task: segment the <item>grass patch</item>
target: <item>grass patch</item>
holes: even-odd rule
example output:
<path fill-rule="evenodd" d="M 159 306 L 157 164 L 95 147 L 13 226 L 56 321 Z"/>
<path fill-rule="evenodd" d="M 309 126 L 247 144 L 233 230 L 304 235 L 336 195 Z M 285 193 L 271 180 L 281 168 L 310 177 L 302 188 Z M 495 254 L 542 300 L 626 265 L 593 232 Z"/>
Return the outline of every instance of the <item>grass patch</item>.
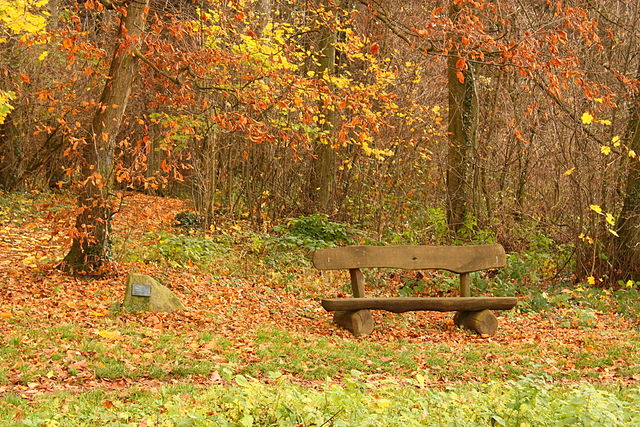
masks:
<path fill-rule="evenodd" d="M 416 376 L 411 387 L 394 384 L 374 384 L 361 375 L 346 377 L 342 384 L 327 384 L 319 388 L 307 388 L 292 384 L 288 377 L 272 374 L 269 385 L 245 376 L 224 373 L 224 385 L 202 387 L 186 384 L 162 387 L 158 390 L 143 390 L 134 388 L 116 392 L 96 390 L 80 394 L 56 393 L 39 395 L 30 403 L 16 395 L 0 397 L 0 424 L 5 425 L 170 425 L 219 426 L 282 425 L 327 425 L 372 426 L 454 425 L 461 426 L 490 425 L 510 426 L 531 425 L 605 425 L 612 426 L 635 425 L 640 422 L 640 390 L 636 387 L 600 387 L 587 384 L 577 384 L 567 387 L 554 385 L 541 378 L 527 377 L 504 383 L 492 383 L 436 389 L 423 387 L 424 376 Z"/>
<path fill-rule="evenodd" d="M 369 373 L 390 373 L 411 372 L 417 369 L 412 350 L 401 343 L 392 345 L 358 341 L 315 337 L 311 339 L 294 337 L 285 331 L 274 330 L 258 332 L 255 338 L 258 361 L 249 365 L 243 372 L 250 375 L 261 375 L 274 371 L 284 371 L 294 373 L 304 378 L 313 379 L 322 379 L 344 374 L 353 370 Z"/>

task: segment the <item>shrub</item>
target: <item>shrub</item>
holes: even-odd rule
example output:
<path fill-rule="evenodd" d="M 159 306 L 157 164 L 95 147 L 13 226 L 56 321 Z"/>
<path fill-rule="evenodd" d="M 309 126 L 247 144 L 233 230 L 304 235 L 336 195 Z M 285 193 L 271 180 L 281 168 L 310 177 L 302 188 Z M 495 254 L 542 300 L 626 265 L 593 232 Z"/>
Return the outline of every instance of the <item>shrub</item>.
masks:
<path fill-rule="evenodd" d="M 203 216 L 191 211 L 182 211 L 177 214 L 174 218 L 176 222 L 177 227 L 179 227 L 189 231 L 193 230 L 194 231 L 202 228 L 204 222 L 204 218 Z"/>
<path fill-rule="evenodd" d="M 312 251 L 321 248 L 335 246 L 339 244 L 351 244 L 353 232 L 349 230 L 346 224 L 329 221 L 327 215 L 317 214 L 307 215 L 293 219 L 289 219 L 286 225 L 273 227 L 275 231 L 281 235 L 273 241 L 282 247 L 291 249 L 301 247 Z"/>
<path fill-rule="evenodd" d="M 163 261 L 174 267 L 183 265 L 190 262 L 194 263 L 199 262 L 208 261 L 215 256 L 228 251 L 225 246 L 203 235 L 179 235 L 163 231 L 149 235 L 153 239 L 155 243 L 149 246 L 145 259 L 152 261 Z"/>

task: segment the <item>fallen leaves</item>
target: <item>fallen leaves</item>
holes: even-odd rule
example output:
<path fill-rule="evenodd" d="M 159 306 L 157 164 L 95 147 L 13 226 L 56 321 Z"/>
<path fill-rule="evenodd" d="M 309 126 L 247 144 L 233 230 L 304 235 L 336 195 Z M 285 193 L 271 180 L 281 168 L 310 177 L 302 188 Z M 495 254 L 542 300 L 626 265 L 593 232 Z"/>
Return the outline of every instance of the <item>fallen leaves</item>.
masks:
<path fill-rule="evenodd" d="M 100 278 L 75 278 L 43 265 L 42 258 L 55 259 L 64 253 L 64 238 L 49 239 L 52 226 L 43 214 L 34 213 L 22 219 L 35 225 L 23 228 L 19 223 L 0 219 L 0 347 L 8 345 L 21 356 L 19 361 L 0 355 L 0 379 L 6 373 L 7 384 L 0 383 L 0 390 L 36 393 L 62 388 L 123 387 L 132 383 L 161 385 L 176 378 L 170 375 L 183 360 L 212 365 L 209 371 L 184 373 L 188 381 L 206 384 L 224 384 L 218 369 L 231 359 L 238 370 L 281 359 L 285 370 L 291 361 L 285 350 L 256 342 L 259 331 L 281 331 L 291 336 L 291 347 L 312 346 L 319 341 L 337 353 L 350 346 L 376 346 L 394 348 L 394 353 L 375 354 L 383 365 L 396 366 L 399 353 L 409 353 L 417 371 L 425 372 L 429 386 L 479 380 L 477 374 L 493 367 L 500 376 L 508 377 L 515 371 L 528 372 L 533 364 L 542 364 L 540 370 L 555 376 L 586 378 L 590 375 L 605 376 L 595 367 L 577 363 L 577 354 L 586 353 L 604 357 L 606 349 L 620 342 L 634 328 L 628 321 L 608 313 L 598 314 L 591 329 L 563 328 L 544 313 L 529 315 L 522 313 L 501 317 L 499 333 L 493 337 L 474 336 L 453 326 L 450 314 L 431 312 L 397 314 L 374 312 L 376 328 L 371 336 L 356 339 L 348 332 L 336 328 L 318 302 L 320 298 L 336 294 L 349 277 L 327 274 L 281 283 L 283 275 L 264 275 L 247 279 L 232 275 L 201 273 L 189 270 L 120 262 Z M 181 201 L 134 194 L 125 198 L 124 207 L 115 218 L 114 231 L 125 240 L 116 250 L 135 246 L 148 231 L 171 226 L 175 214 L 187 206 Z M 126 275 L 134 269 L 164 279 L 190 309 L 175 313 L 132 313 L 112 309 L 122 300 Z M 629 380 L 630 362 L 621 358 L 612 362 L 605 377 L 618 381 Z M 133 375 L 134 380 L 115 369 L 106 380 L 96 373 L 107 370 L 109 363 Z M 436 364 L 426 349 L 436 347 L 447 363 Z M 155 363 L 166 378 L 150 379 L 148 367 Z M 379 375 L 410 376 L 413 372 L 395 371 Z M 394 284 L 383 284 L 376 292 L 391 292 Z M 298 381 L 310 381 L 302 371 L 294 373 Z M 591 209 L 603 215 L 607 221 L 606 213 L 596 204 Z M 370 360 L 363 360 L 364 366 L 377 366 Z M 31 377 L 22 371 L 34 372 Z"/>
<path fill-rule="evenodd" d="M 109 340 L 118 340 L 123 338 L 123 336 L 117 331 L 98 330 L 96 333 L 98 335 Z"/>

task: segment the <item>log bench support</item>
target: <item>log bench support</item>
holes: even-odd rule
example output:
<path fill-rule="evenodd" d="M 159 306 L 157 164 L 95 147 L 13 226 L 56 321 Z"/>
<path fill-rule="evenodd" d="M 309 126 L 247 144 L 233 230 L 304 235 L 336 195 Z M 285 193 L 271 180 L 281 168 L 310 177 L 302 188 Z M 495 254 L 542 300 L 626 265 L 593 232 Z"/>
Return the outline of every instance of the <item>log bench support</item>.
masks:
<path fill-rule="evenodd" d="M 475 331 L 479 334 L 492 336 L 497 332 L 498 322 L 496 317 L 491 310 L 486 309 L 479 311 L 458 311 L 454 316 L 454 323 L 459 327 L 463 327 Z"/>
<path fill-rule="evenodd" d="M 497 332 L 498 320 L 491 310 L 505 310 L 513 308 L 517 303 L 517 298 L 493 297 L 471 297 L 470 281 L 470 272 L 504 267 L 506 260 L 504 249 L 499 245 L 480 245 L 457 247 L 413 246 L 389 247 L 356 246 L 341 248 L 323 249 L 316 251 L 313 258 L 314 266 L 319 269 L 349 269 L 353 294 L 353 298 L 324 299 L 321 304 L 326 310 L 334 312 L 333 322 L 359 336 L 371 334 L 374 325 L 370 310 L 376 309 L 399 313 L 410 311 L 456 311 L 453 322 L 458 326 L 473 330 L 482 335 L 493 335 Z M 460 274 L 460 297 L 436 298 L 366 298 L 364 277 L 360 269 L 369 267 L 416 269 L 443 269 Z"/>
<path fill-rule="evenodd" d="M 356 310 L 340 310 L 334 312 L 333 321 L 340 326 L 350 331 L 356 336 L 361 336 L 370 334 L 373 330 L 374 323 L 369 309 L 360 309 Z M 365 285 L 364 276 L 359 268 L 349 268 L 353 296 L 356 298 L 365 298 Z"/>
<path fill-rule="evenodd" d="M 346 329 L 356 336 L 362 336 L 370 334 L 373 331 L 374 323 L 369 309 L 363 309 L 365 310 L 347 311 L 338 311 L 334 312 L 333 319 L 334 323 Z"/>

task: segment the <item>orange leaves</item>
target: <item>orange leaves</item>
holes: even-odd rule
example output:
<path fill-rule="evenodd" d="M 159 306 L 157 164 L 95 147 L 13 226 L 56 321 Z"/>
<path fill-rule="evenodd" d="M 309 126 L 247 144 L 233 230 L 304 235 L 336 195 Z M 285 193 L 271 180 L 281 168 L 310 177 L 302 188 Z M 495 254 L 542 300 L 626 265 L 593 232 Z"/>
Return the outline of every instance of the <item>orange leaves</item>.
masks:
<path fill-rule="evenodd" d="M 517 140 L 525 144 L 530 144 L 530 142 L 526 139 L 524 137 L 521 132 L 517 129 L 515 129 L 514 132 L 514 134 Z"/>
<path fill-rule="evenodd" d="M 414 29 L 413 31 L 419 36 L 423 38 L 427 36 L 428 32 L 426 30 L 422 29 Z"/>
<path fill-rule="evenodd" d="M 371 54 L 373 54 L 375 55 L 379 53 L 380 49 L 380 47 L 378 43 L 373 43 L 372 45 L 371 43 L 370 50 Z"/>
<path fill-rule="evenodd" d="M 159 167 L 163 172 L 168 173 L 171 169 L 171 168 L 167 163 L 165 159 L 163 159 L 160 163 Z"/>
<path fill-rule="evenodd" d="M 73 47 L 74 43 L 72 38 L 66 38 L 62 40 L 62 45 L 65 49 L 69 50 Z"/>
<path fill-rule="evenodd" d="M 468 68 L 468 64 L 464 58 L 459 57 L 455 65 L 456 71 L 456 75 L 459 82 L 459 83 L 464 84 L 465 80 L 465 76 L 462 70 L 466 70 Z"/>

